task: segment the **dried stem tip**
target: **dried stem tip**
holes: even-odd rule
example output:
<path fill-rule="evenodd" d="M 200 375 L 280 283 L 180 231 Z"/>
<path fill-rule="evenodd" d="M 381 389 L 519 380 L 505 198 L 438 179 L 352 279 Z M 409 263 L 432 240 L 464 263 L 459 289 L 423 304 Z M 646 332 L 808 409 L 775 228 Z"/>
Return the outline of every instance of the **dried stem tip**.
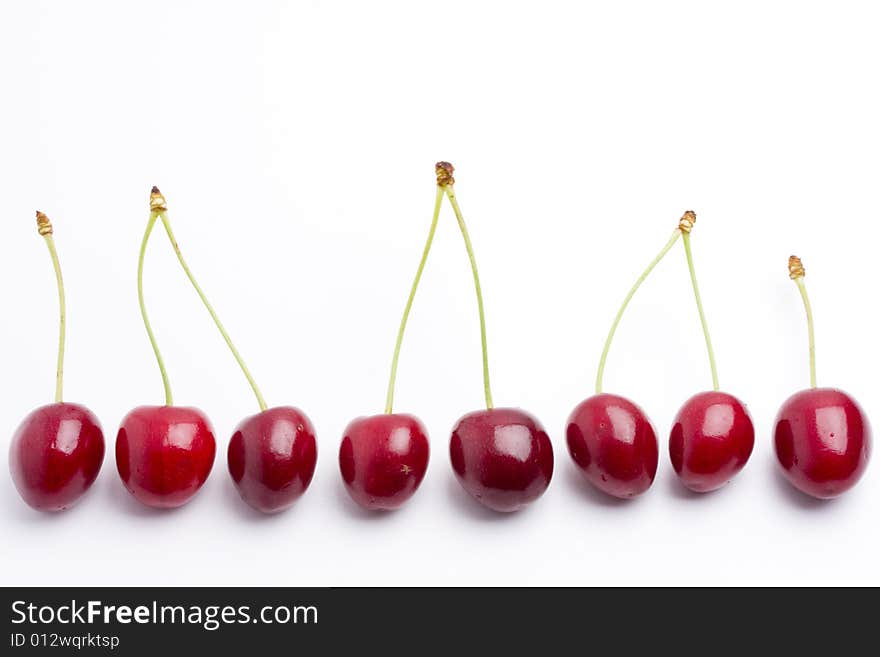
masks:
<path fill-rule="evenodd" d="M 684 233 L 690 233 L 696 221 L 696 215 L 693 211 L 689 210 L 682 215 L 679 224 L 679 229 Z"/>
<path fill-rule="evenodd" d="M 451 163 L 442 161 L 435 164 L 435 169 L 438 186 L 443 187 L 449 185 L 453 185 L 455 181 L 453 176 L 454 168 Z"/>
<path fill-rule="evenodd" d="M 166 202 L 158 187 L 154 186 L 153 185 L 150 196 L 150 210 L 153 212 L 162 212 L 167 211 Z"/>
<path fill-rule="evenodd" d="M 39 234 L 44 237 L 53 234 L 53 227 L 49 218 L 47 215 L 40 211 L 36 211 L 36 218 Z"/>
<path fill-rule="evenodd" d="M 796 280 L 805 277 L 805 270 L 802 262 L 800 258 L 794 255 L 789 257 L 788 265 L 790 278 Z"/>

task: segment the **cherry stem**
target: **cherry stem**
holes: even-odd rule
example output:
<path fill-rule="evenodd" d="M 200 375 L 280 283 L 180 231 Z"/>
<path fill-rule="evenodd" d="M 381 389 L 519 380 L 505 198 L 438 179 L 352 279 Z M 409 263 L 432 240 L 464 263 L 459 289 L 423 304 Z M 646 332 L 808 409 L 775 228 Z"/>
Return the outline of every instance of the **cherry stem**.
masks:
<path fill-rule="evenodd" d="M 689 232 L 683 232 L 682 236 L 691 280 L 695 299 L 705 340 L 711 371 L 713 386 L 713 390 L 719 391 L 719 383 L 715 358 L 710 335 L 700 295 L 691 249 Z"/>
<path fill-rule="evenodd" d="M 64 284 L 59 260 L 53 236 L 53 229 L 49 219 L 44 213 L 37 211 L 38 232 L 44 238 L 48 248 L 55 272 L 59 303 L 59 335 L 56 377 L 55 402 L 60 404 L 63 400 L 63 378 L 66 336 L 66 306 Z"/>
<path fill-rule="evenodd" d="M 487 409 L 491 410 L 493 406 L 490 384 L 485 315 L 481 288 L 477 266 L 473 249 L 465 223 L 464 219 L 456 198 L 452 181 L 442 186 L 453 208 L 465 245 L 471 265 L 478 305 L 480 323 L 483 373 L 485 402 Z"/>
<path fill-rule="evenodd" d="M 602 394 L 602 387 L 604 371 L 609 350 L 618 326 L 627 307 L 636 292 L 652 271 L 670 250 L 674 245 L 682 234 L 680 229 L 676 228 L 672 235 L 666 244 L 639 277 L 627 294 L 614 320 L 607 336 L 599 363 L 595 387 L 596 394 Z"/>
<path fill-rule="evenodd" d="M 181 266 L 209 313 L 251 387 L 258 402 L 261 411 L 265 411 L 268 407 L 254 379 L 240 354 L 236 348 L 214 309 L 196 280 L 184 259 L 171 227 L 166 211 L 162 210 L 157 213 L 162 221 L 166 232 Z"/>
<path fill-rule="evenodd" d="M 808 330 L 809 350 L 810 378 L 810 382 L 812 389 L 817 387 L 815 351 L 815 344 L 814 325 L 812 311 L 804 280 L 805 272 L 800 259 L 792 255 L 789 261 L 790 277 L 794 280 L 798 287 L 804 306 L 806 314 Z"/>
<path fill-rule="evenodd" d="M 391 414 L 393 409 L 394 393 L 397 374 L 399 356 L 408 319 L 420 280 L 431 248 L 438 223 L 439 215 L 444 193 L 442 188 L 438 186 L 431 224 L 426 242 L 405 307 L 399 328 L 392 360 L 390 377 L 387 392 L 385 414 Z"/>
<path fill-rule="evenodd" d="M 810 378 L 811 387 L 815 388 L 817 384 L 815 354 L 815 347 L 814 326 L 811 307 L 804 281 L 802 278 L 796 281 L 799 290 L 804 304 L 807 318 L 809 346 Z"/>
<path fill-rule="evenodd" d="M 159 367 L 165 392 L 165 402 L 167 406 L 173 406 L 173 398 L 167 371 L 150 322 L 146 308 L 143 290 L 143 274 L 146 249 L 159 212 L 151 211 L 140 249 L 138 268 L 138 297 L 142 318 Z"/>

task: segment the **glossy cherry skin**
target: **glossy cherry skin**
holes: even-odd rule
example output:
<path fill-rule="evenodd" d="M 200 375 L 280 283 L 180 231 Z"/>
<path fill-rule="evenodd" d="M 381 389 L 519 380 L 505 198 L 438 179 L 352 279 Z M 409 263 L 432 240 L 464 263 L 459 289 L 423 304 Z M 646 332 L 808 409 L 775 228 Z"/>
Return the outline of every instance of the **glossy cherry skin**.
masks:
<path fill-rule="evenodd" d="M 243 500 L 256 510 L 266 513 L 276 513 L 288 508 L 307 490 L 315 471 L 317 456 L 317 447 L 314 428 L 306 415 L 298 409 L 290 407 L 280 407 L 267 410 L 243 420 L 235 430 L 228 447 L 228 466 L 230 474 Z"/>
<path fill-rule="evenodd" d="M 548 487 L 553 474 L 554 460 L 552 445 L 546 431 L 534 417 L 519 409 L 501 408 L 472 412 L 462 417 L 453 429 L 450 444 L 450 455 L 453 469 L 460 483 L 468 493 L 483 505 L 498 512 L 510 512 L 518 510 L 540 497 Z"/>
<path fill-rule="evenodd" d="M 145 505 L 156 508 L 176 508 L 188 502 L 198 491 L 207 479 L 214 462 L 216 446 L 214 433 L 208 418 L 196 408 L 169 406 L 143 406 L 133 410 L 123 419 L 116 439 L 116 458 L 118 472 L 125 486 L 133 496 Z"/>
<path fill-rule="evenodd" d="M 688 399 L 677 413 L 670 433 L 669 454 L 675 472 L 686 487 L 695 492 L 707 492 L 715 490 L 723 486 L 744 467 L 752 452 L 755 438 L 752 420 L 744 404 L 734 396 L 723 392 L 710 391 L 699 393 Z"/>
<path fill-rule="evenodd" d="M 51 512 L 60 511 L 74 505 L 94 482 L 102 465 L 105 449 L 103 433 L 97 418 L 83 406 L 67 403 L 55 403 L 35 409 L 22 422 L 13 436 L 9 454 L 9 466 L 13 481 L 23 500 L 34 509 Z"/>
<path fill-rule="evenodd" d="M 352 499 L 367 510 L 393 510 L 398 508 L 414 494 L 423 480 L 429 461 L 429 446 L 426 428 L 416 417 L 405 414 L 384 414 L 354 419 L 345 430 L 339 453 L 339 465 L 346 488 Z"/>
<path fill-rule="evenodd" d="M 794 393 L 781 407 L 776 417 L 774 436 L 776 456 L 786 478 L 799 490 L 813 497 L 827 499 L 837 497 L 855 485 L 864 473 L 870 457 L 872 436 L 869 420 L 855 399 L 841 390 L 826 388 L 813 388 Z"/>
<path fill-rule="evenodd" d="M 641 408 L 626 398 L 606 393 L 601 393 L 588 398 L 575 408 L 568 419 L 566 433 L 568 447 L 573 460 L 587 480 L 604 493 L 623 499 L 632 498 L 646 491 L 653 484 L 658 464 L 658 442 L 655 431 L 649 419 Z"/>

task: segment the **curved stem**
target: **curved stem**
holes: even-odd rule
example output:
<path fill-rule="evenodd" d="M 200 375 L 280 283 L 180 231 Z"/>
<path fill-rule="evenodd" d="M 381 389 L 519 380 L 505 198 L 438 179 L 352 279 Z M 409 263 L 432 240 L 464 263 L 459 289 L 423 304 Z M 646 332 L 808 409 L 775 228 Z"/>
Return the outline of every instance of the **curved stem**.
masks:
<path fill-rule="evenodd" d="M 165 392 L 165 402 L 167 406 L 173 406 L 173 397 L 167 372 L 153 331 L 148 316 L 145 303 L 143 289 L 143 275 L 145 254 L 149 239 L 158 216 L 158 212 L 151 212 L 140 249 L 137 280 L 139 304 L 143 321 L 159 367 Z"/>
<path fill-rule="evenodd" d="M 809 346 L 810 378 L 811 386 L 814 389 L 817 385 L 815 355 L 815 347 L 814 326 L 812 312 L 803 277 L 795 279 L 804 304 L 807 319 Z"/>
<path fill-rule="evenodd" d="M 719 391 L 719 384 L 717 370 L 712 344 L 698 286 L 690 243 L 690 237 L 689 233 L 683 233 L 683 240 L 693 289 L 707 349 L 710 365 L 713 384 L 713 390 Z"/>
<path fill-rule="evenodd" d="M 267 410 L 267 405 L 253 377 L 213 308 L 192 273 L 183 257 L 174 235 L 166 212 L 162 211 L 157 214 L 162 220 L 166 232 L 182 268 L 211 316 L 215 324 L 233 355 L 250 385 L 256 397 L 261 411 Z"/>
<path fill-rule="evenodd" d="M 433 241 L 437 225 L 443 197 L 443 189 L 438 186 L 432 219 L 428 235 L 423 252 L 405 307 L 399 328 L 392 360 L 390 377 L 387 391 L 385 413 L 390 415 L 393 409 L 394 393 L 400 351 L 407 322 L 416 293 Z"/>
<path fill-rule="evenodd" d="M 627 294 L 613 322 L 606 339 L 603 349 L 598 368 L 595 387 L 596 394 L 602 393 L 602 385 L 605 366 L 612 341 L 622 317 L 629 303 L 638 289 L 655 267 L 671 249 L 681 235 L 681 232 L 677 227 L 666 244 L 639 277 Z"/>
<path fill-rule="evenodd" d="M 462 213 L 459 207 L 452 184 L 445 185 L 445 190 L 452 206 L 461 232 L 469 258 L 472 270 L 478 305 L 481 335 L 482 359 L 485 401 L 487 409 L 491 410 L 493 406 L 490 384 L 485 315 L 481 288 L 477 266 L 472 246 Z"/>
<path fill-rule="evenodd" d="M 55 403 L 61 403 L 63 399 L 63 376 L 66 338 L 66 306 L 64 286 L 60 264 L 54 240 L 51 233 L 44 235 L 44 236 L 52 261 L 56 277 L 59 301 L 59 309 L 60 315 L 58 353 L 57 357 L 56 380 Z"/>

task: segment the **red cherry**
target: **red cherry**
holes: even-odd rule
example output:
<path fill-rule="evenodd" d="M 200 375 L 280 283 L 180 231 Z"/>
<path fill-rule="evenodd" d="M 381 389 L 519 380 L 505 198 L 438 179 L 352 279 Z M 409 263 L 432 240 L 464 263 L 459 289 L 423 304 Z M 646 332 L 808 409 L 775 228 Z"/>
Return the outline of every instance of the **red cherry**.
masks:
<path fill-rule="evenodd" d="M 211 471 L 215 454 L 215 437 L 209 421 L 202 412 L 194 408 L 170 406 L 143 406 L 133 410 L 122 421 L 116 440 L 116 456 L 118 472 L 127 489 L 143 504 L 157 508 L 175 508 L 187 503 L 203 485 Z"/>
<path fill-rule="evenodd" d="M 776 455 L 785 477 L 800 491 L 817 498 L 827 499 L 837 497 L 855 485 L 864 473 L 870 456 L 872 437 L 868 419 L 855 399 L 840 390 L 828 388 L 812 388 L 795 393 L 781 407 L 776 418 L 774 435 Z"/>
<path fill-rule="evenodd" d="M 808 328 L 811 388 L 794 394 L 783 404 L 776 417 L 774 439 L 777 458 L 787 479 L 797 488 L 806 494 L 821 499 L 836 498 L 856 484 L 866 469 L 871 449 L 871 431 L 869 421 L 856 401 L 844 392 L 836 389 L 816 387 L 815 345 L 812 314 L 804 280 L 805 269 L 800 258 L 793 255 L 788 260 L 789 276 L 798 286 L 805 308 Z"/>
<path fill-rule="evenodd" d="M 314 474 L 317 457 L 317 448 L 314 428 L 306 415 L 298 409 L 290 407 L 280 407 L 267 410 L 243 420 L 235 430 L 228 447 L 228 469 L 243 500 L 256 510 L 266 513 L 280 512 L 290 507 L 307 489 Z"/>
<path fill-rule="evenodd" d="M 719 391 L 710 391 L 697 394 L 687 400 L 677 414 L 670 434 L 669 451 L 674 470 L 686 487 L 695 492 L 709 492 L 722 487 L 746 465 L 754 446 L 754 427 L 750 416 L 744 404 L 734 396 Z"/>
<path fill-rule="evenodd" d="M 573 459 L 587 480 L 603 492 L 622 499 L 631 498 L 644 492 L 653 484 L 658 464 L 658 443 L 655 431 L 649 419 L 640 407 L 624 397 L 605 393 L 590 397 L 575 408 L 568 419 L 566 435 L 569 451 Z"/>
<path fill-rule="evenodd" d="M 459 481 L 468 493 L 485 506 L 499 512 L 510 512 L 518 510 L 540 497 L 546 490 L 552 477 L 554 461 L 552 445 L 546 431 L 536 419 L 522 410 L 509 408 L 476 411 L 462 417 L 453 430 L 450 443 L 450 454 L 453 468 Z"/>
<path fill-rule="evenodd" d="M 69 403 L 55 403 L 35 409 L 22 422 L 15 433 L 10 447 L 9 462 L 13 482 L 24 501 L 36 510 L 58 512 L 75 504 L 95 481 L 103 461 L 105 448 L 102 430 L 97 418 L 85 407 Z"/>
<path fill-rule="evenodd" d="M 354 501 L 364 508 L 370 510 L 396 510 L 413 495 L 423 480 L 429 462 L 429 446 L 426 428 L 416 417 L 405 414 L 383 414 L 354 419 L 345 430 L 339 453 L 340 470 L 347 490 Z"/>
<path fill-rule="evenodd" d="M 83 406 L 63 402 L 63 379 L 66 329 L 66 305 L 63 278 L 54 238 L 54 229 L 51 221 L 44 213 L 36 211 L 37 232 L 46 241 L 55 273 L 59 298 L 60 330 L 56 376 L 55 403 L 35 409 L 22 422 L 16 431 L 10 444 L 9 467 L 14 484 L 24 501 L 35 509 L 45 511 L 59 511 L 74 505 L 94 482 L 102 464 L 105 450 L 102 430 L 96 417 Z"/>

